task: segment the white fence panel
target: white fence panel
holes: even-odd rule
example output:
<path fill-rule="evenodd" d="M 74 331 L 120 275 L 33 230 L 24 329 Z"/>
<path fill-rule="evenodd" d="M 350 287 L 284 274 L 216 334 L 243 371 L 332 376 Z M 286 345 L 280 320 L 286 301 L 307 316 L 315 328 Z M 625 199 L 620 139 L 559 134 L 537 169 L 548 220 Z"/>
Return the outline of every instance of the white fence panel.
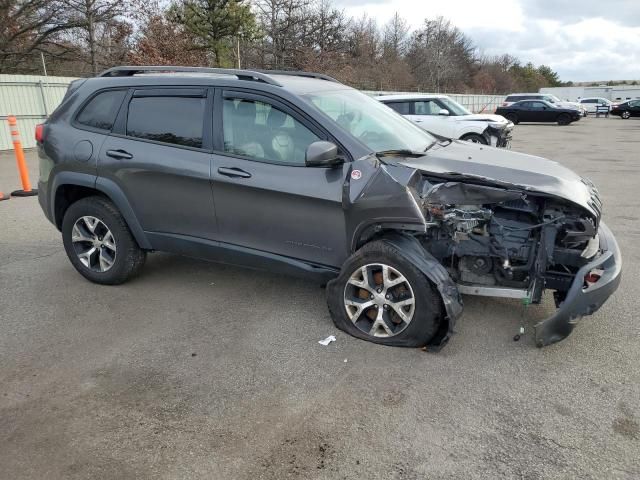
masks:
<path fill-rule="evenodd" d="M 0 77 L 0 131 L 0 150 L 5 150 L 13 148 L 7 120 L 8 115 L 16 115 L 23 147 L 28 148 L 35 146 L 34 131 L 37 124 L 43 122 L 47 117 L 59 104 L 64 96 L 69 83 L 76 78 L 70 77 L 51 77 L 27 75 L 2 75 Z"/>

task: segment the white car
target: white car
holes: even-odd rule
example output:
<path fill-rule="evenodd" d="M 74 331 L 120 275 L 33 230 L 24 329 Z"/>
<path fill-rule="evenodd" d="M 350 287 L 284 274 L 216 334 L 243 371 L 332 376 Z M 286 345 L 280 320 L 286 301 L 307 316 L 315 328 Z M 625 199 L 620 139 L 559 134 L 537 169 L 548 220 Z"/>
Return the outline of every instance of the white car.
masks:
<path fill-rule="evenodd" d="M 599 106 L 601 111 L 605 109 L 602 107 L 608 107 L 608 111 L 610 111 L 613 104 L 610 100 L 600 97 L 590 97 L 588 98 L 583 98 L 579 100 L 582 105 L 587 109 L 587 113 L 596 114 Z"/>
<path fill-rule="evenodd" d="M 539 100 L 546 101 L 561 108 L 569 108 L 577 110 L 584 116 L 588 115 L 586 106 L 577 102 L 563 101 L 554 95 L 553 94 L 537 93 L 517 93 L 508 95 L 502 105 L 504 107 L 509 106 L 516 102 L 524 100 Z"/>
<path fill-rule="evenodd" d="M 488 114 L 473 114 L 464 107 L 445 95 L 410 94 L 379 96 L 375 98 L 429 132 L 446 138 L 459 139 L 492 146 L 509 148 L 514 124 L 500 115 Z"/>

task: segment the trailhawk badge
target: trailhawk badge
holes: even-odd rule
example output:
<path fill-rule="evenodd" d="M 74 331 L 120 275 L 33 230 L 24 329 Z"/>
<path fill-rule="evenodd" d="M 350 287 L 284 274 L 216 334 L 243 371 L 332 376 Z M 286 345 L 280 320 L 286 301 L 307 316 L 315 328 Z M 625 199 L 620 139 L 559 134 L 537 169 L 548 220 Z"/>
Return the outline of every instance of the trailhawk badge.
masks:
<path fill-rule="evenodd" d="M 359 180 L 362 176 L 362 172 L 359 170 L 353 170 L 351 173 L 351 178 L 354 180 Z"/>

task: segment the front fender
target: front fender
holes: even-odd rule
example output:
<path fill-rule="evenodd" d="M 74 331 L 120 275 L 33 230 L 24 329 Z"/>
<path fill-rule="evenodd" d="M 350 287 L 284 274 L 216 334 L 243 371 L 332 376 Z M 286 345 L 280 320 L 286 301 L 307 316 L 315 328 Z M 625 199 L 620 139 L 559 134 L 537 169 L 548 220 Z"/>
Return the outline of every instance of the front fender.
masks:
<path fill-rule="evenodd" d="M 461 316 L 463 309 L 463 301 L 455 283 L 441 263 L 427 251 L 423 247 L 415 237 L 398 233 L 391 233 L 380 239 L 390 244 L 400 251 L 435 285 L 441 296 L 446 313 L 446 320 L 438 333 L 429 346 L 435 349 L 441 348 L 448 340 L 453 332 L 456 320 Z"/>

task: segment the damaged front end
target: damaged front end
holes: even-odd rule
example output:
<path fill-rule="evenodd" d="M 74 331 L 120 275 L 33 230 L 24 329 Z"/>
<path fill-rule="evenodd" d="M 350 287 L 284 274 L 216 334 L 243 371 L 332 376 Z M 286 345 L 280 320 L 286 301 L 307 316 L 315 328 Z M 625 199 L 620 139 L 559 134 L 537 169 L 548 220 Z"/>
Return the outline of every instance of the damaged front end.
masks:
<path fill-rule="evenodd" d="M 621 262 L 620 253 L 615 239 L 608 228 L 600 222 L 599 215 L 601 204 L 596 191 L 591 185 L 595 214 L 564 200 L 515 188 L 511 189 L 425 177 L 420 194 L 429 227 L 421 240 L 423 247 L 443 264 L 455 282 L 460 293 L 465 294 L 522 299 L 526 303 L 540 303 L 544 289 L 553 290 L 557 311 L 553 316 L 535 325 L 536 344 L 540 347 L 559 341 L 569 335 L 578 319 L 595 312 L 616 289 L 620 280 Z"/>
<path fill-rule="evenodd" d="M 361 169 L 364 182 L 348 182 L 345 186 L 345 208 L 352 252 L 370 240 L 392 236 L 400 232 L 404 243 L 395 245 L 402 251 L 421 252 L 425 262 L 413 261 L 439 289 L 447 311 L 449 331 L 462 310 L 461 294 L 520 299 L 526 304 L 541 302 L 545 290 L 552 290 L 557 312 L 535 326 L 536 345 L 540 347 L 565 339 L 582 316 L 594 313 L 618 287 L 621 276 L 621 255 L 614 236 L 601 220 L 602 204 L 594 184 L 557 163 L 537 157 L 460 142 L 442 141 L 427 154 L 399 152 L 387 153 L 382 163 L 363 159 L 354 163 L 354 168 Z"/>

